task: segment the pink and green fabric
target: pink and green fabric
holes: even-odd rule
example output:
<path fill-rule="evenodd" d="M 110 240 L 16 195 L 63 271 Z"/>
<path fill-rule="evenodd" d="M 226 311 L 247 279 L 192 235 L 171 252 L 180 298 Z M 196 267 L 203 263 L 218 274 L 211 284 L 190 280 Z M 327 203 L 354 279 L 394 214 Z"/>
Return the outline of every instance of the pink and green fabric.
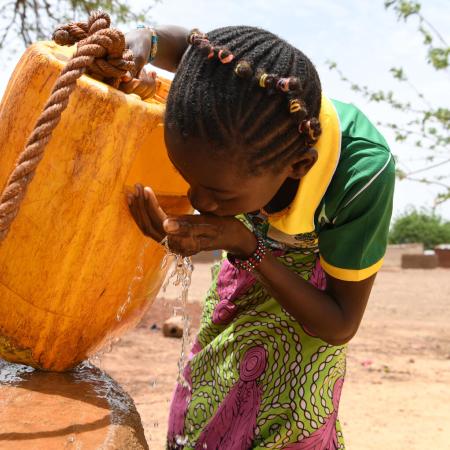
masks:
<path fill-rule="evenodd" d="M 339 399 L 345 372 L 345 347 L 331 346 L 313 336 L 280 307 L 251 274 L 237 269 L 225 260 L 215 270 L 215 277 L 204 308 L 201 329 L 184 375 L 189 387 L 178 386 L 173 400 L 169 430 L 169 449 L 247 450 L 252 448 L 297 449 L 343 449 L 342 436 L 337 418 Z M 313 250 L 280 255 L 279 260 L 320 288 L 325 288 L 325 277 Z"/>

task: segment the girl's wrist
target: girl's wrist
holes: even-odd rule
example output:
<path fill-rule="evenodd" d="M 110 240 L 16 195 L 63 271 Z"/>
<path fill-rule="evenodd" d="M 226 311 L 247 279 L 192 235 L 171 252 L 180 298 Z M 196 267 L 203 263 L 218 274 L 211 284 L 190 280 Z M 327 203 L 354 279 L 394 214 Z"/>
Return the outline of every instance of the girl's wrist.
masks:
<path fill-rule="evenodd" d="M 254 233 L 249 230 L 245 225 L 243 225 L 240 221 L 236 220 L 236 228 L 235 232 L 229 234 L 232 240 L 234 240 L 230 244 L 228 250 L 235 257 L 243 260 L 248 258 L 256 251 L 258 243 L 257 239 Z"/>
<path fill-rule="evenodd" d="M 143 25 L 138 25 L 137 29 L 141 34 L 146 41 L 149 49 L 149 55 L 147 63 L 151 63 L 155 58 L 158 51 L 158 45 L 159 37 L 157 32 L 155 28 Z"/>
<path fill-rule="evenodd" d="M 227 256 L 230 263 L 238 269 L 247 271 L 248 272 L 254 272 L 259 266 L 262 262 L 266 255 L 267 251 L 266 246 L 264 242 L 261 238 L 256 238 L 256 248 L 254 252 L 249 256 L 245 258 L 239 258 L 234 255 L 229 253 Z"/>
<path fill-rule="evenodd" d="M 187 38 L 189 34 L 189 31 L 181 27 L 168 25 L 163 25 L 155 28 L 154 29 L 158 37 L 158 51 L 156 56 L 155 54 L 155 60 L 152 64 L 163 69 L 173 72 L 175 72 L 188 46 Z"/>

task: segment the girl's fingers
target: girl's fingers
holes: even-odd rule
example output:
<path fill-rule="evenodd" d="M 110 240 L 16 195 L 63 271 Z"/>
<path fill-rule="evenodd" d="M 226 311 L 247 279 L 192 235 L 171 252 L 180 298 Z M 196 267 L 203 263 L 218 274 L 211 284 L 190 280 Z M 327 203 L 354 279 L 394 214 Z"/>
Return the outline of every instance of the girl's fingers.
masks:
<path fill-rule="evenodd" d="M 129 209 L 134 220 L 137 225 L 144 235 L 149 235 L 149 230 L 147 230 L 142 220 L 141 216 L 139 212 L 138 207 L 136 200 L 136 199 L 132 198 L 134 199 L 129 204 Z"/>
<path fill-rule="evenodd" d="M 122 76 L 121 80 L 123 83 L 127 83 L 130 82 L 133 78 L 130 72 L 129 71 L 123 76 Z"/>
<path fill-rule="evenodd" d="M 170 249 L 176 253 L 180 254 L 183 256 L 191 256 L 198 253 L 202 251 L 214 250 L 218 248 L 215 241 L 207 237 L 195 237 L 197 238 L 169 235 L 168 236 L 168 244 Z"/>
<path fill-rule="evenodd" d="M 203 215 L 186 215 L 188 216 L 170 217 L 163 222 L 164 229 L 168 236 L 170 248 L 185 256 L 191 255 L 203 251 L 227 248 L 226 231 L 233 232 L 235 228 L 234 218 L 218 217 Z"/>
<path fill-rule="evenodd" d="M 131 80 L 120 83 L 119 88 L 119 89 L 127 94 L 129 94 L 133 93 L 137 86 L 139 82 L 139 80 L 135 79 L 132 78 Z"/>
<path fill-rule="evenodd" d="M 144 227 L 141 217 L 138 210 L 137 198 L 133 194 L 129 194 L 128 197 L 128 201 L 129 209 L 131 213 L 133 218 L 137 224 L 142 230 Z"/>
<path fill-rule="evenodd" d="M 159 243 L 164 236 L 155 227 L 151 222 L 145 211 L 142 207 L 142 201 L 139 195 L 140 190 L 136 187 L 136 194 L 129 194 L 128 198 L 129 208 L 132 215 L 136 223 L 141 230 L 146 236 L 150 237 Z"/>
<path fill-rule="evenodd" d="M 144 195 L 146 200 L 146 204 L 148 208 L 152 218 L 155 222 L 159 222 L 161 225 L 161 231 L 162 229 L 162 224 L 167 217 L 167 215 L 161 208 L 154 192 L 150 187 L 144 187 Z"/>
<path fill-rule="evenodd" d="M 122 82 L 119 87 L 119 89 L 128 94 L 133 93 L 140 96 L 144 100 L 153 97 L 156 91 L 156 76 L 153 76 L 153 72 L 152 74 L 147 73 L 145 69 L 142 69 L 139 75 L 139 78 L 131 78 L 128 74 L 122 78 Z"/>
<path fill-rule="evenodd" d="M 160 206 L 156 197 L 152 189 L 148 187 L 144 187 L 144 195 L 146 211 L 151 219 L 153 227 L 162 235 L 160 236 L 165 236 L 166 234 L 163 227 L 163 222 L 167 216 Z"/>
<path fill-rule="evenodd" d="M 199 252 L 196 245 L 194 241 L 190 240 L 189 241 L 185 238 L 181 238 L 178 236 L 174 236 L 168 235 L 168 245 L 171 251 L 180 255 L 184 257 L 191 256 Z"/>
<path fill-rule="evenodd" d="M 153 97 L 156 91 L 156 83 L 153 79 L 146 81 L 135 79 L 131 79 L 133 80 L 120 83 L 119 89 L 127 94 L 135 94 L 140 96 L 144 100 Z"/>
<path fill-rule="evenodd" d="M 199 216 L 184 216 L 177 218 L 167 218 L 163 223 L 164 231 L 171 234 L 177 235 L 197 237 L 207 237 L 212 238 L 216 236 L 219 232 L 217 225 L 206 221 Z"/>
<path fill-rule="evenodd" d="M 147 213 L 145 197 L 144 198 L 143 186 L 139 184 L 136 184 L 135 189 L 136 189 L 137 199 L 138 211 L 140 215 L 142 222 L 146 228 L 146 229 L 150 229 L 154 228 L 151 218 Z"/>
<path fill-rule="evenodd" d="M 138 95 L 144 100 L 153 97 L 156 91 L 156 84 L 155 80 L 151 79 L 147 80 L 143 80 L 139 81 L 135 88 L 133 92 L 134 93 Z"/>

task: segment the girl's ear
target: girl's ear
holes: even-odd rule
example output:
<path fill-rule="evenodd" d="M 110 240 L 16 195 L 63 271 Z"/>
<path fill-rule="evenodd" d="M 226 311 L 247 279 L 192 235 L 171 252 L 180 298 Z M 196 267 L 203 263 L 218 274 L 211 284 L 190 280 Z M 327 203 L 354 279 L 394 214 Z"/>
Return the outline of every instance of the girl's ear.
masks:
<path fill-rule="evenodd" d="M 318 157 L 318 153 L 314 148 L 310 148 L 303 152 L 292 161 L 289 170 L 289 174 L 288 176 L 294 179 L 300 179 L 306 175 L 306 174 L 316 162 Z"/>

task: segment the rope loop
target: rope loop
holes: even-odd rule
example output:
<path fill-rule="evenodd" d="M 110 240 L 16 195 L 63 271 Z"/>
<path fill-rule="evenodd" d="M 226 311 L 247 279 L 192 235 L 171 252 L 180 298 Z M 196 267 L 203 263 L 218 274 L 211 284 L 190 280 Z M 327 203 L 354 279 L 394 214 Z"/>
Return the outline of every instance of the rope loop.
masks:
<path fill-rule="evenodd" d="M 120 79 L 129 72 L 134 72 L 135 67 L 132 52 L 126 48 L 125 35 L 117 29 L 110 28 L 111 22 L 109 15 L 105 12 L 100 10 L 92 12 L 87 22 L 74 22 L 58 27 L 53 34 L 53 39 L 58 45 L 67 46 L 78 44 L 74 59 L 78 56 L 87 56 L 95 58 L 86 69 L 86 73 L 117 88 L 120 83 Z"/>

